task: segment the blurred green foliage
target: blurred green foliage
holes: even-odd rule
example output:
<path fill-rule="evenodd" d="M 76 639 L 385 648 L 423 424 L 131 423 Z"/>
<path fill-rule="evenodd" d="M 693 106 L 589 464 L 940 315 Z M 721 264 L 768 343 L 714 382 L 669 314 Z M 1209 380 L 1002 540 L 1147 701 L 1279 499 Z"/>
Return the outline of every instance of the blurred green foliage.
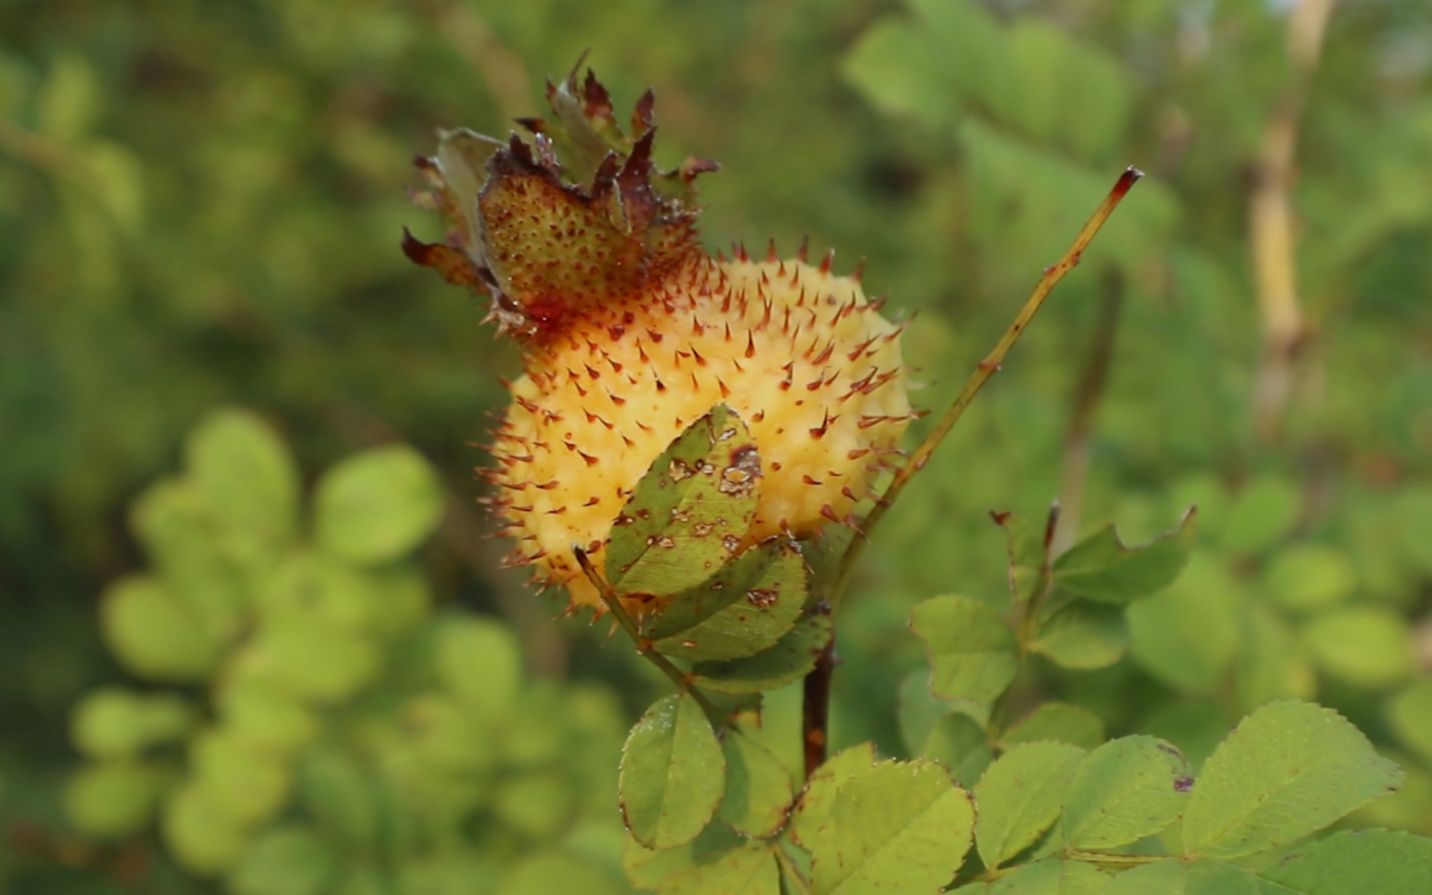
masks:
<path fill-rule="evenodd" d="M 232 639 L 260 620 L 258 591 L 229 573 L 231 565 L 282 556 L 292 586 L 365 567 L 343 591 L 362 592 L 437 525 L 433 492 L 448 495 L 436 542 L 412 557 L 411 592 L 506 618 L 529 668 L 514 685 L 541 712 L 619 729 L 656 688 L 649 672 L 550 621 L 558 607 L 524 592 L 470 506 L 472 466 L 516 355 L 478 327 L 485 310 L 401 258 L 399 232 L 435 226 L 407 205 L 411 154 L 430 150 L 433 127 L 465 124 L 489 132 L 540 107 L 542 75 L 561 76 L 584 49 L 620 102 L 654 84 L 664 163 L 696 152 L 726 168 L 702 181 L 707 241 L 835 245 L 844 260 L 868 255 L 866 286 L 921 314 L 906 339 L 930 408 L 946 400 L 1123 164 L 1143 166 L 1147 177 L 883 530 L 843 618 L 835 713 L 837 745 L 874 737 L 889 753 L 904 753 L 893 695 L 924 657 L 905 625 L 915 600 L 953 590 L 1001 605 L 1005 541 L 985 511 L 1013 509 L 1032 519 L 1061 494 L 1075 530 L 1117 519 L 1140 541 L 1196 502 L 1200 542 L 1180 581 L 1130 611 L 1121 661 L 1086 671 L 1042 669 L 1025 694 L 1093 713 L 1111 733 L 1141 730 L 1178 742 L 1196 764 L 1246 711 L 1273 698 L 1310 697 L 1345 712 L 1409 772 L 1403 792 L 1363 810 L 1358 821 L 1432 831 L 1432 537 L 1432 180 L 1432 13 L 1424 4 L 1374 0 L 1339 5 L 1301 107 L 1294 192 L 1300 298 L 1310 325 L 1278 436 L 1257 437 L 1252 396 L 1262 348 L 1247 225 L 1260 139 L 1292 89 L 1283 4 L 1252 0 L 1099 4 L 1065 0 L 787 0 L 725 4 L 529 2 L 143 2 L 125 5 L 11 0 L 0 33 L 0 580 L 7 675 L 0 677 L 0 885 L 18 892 L 123 891 L 134 878 L 164 892 L 209 891 L 143 836 L 97 846 L 61 810 L 95 834 L 206 809 L 202 767 L 232 759 L 216 671 L 256 644 Z M 421 605 L 392 632 L 357 640 L 268 642 L 281 654 L 331 648 L 349 657 L 288 681 L 321 704 L 323 749 L 244 791 L 281 786 L 296 807 L 306 785 L 342 790 L 377 748 L 335 717 L 370 702 L 374 741 L 393 738 L 409 700 L 420 724 L 462 724 L 466 696 L 443 685 L 441 639 L 500 637 L 490 623 Z M 232 872 L 238 891 L 275 891 L 264 872 L 299 880 L 363 838 L 302 807 L 242 821 L 258 870 Z M 180 445 L 212 407 L 233 402 L 258 408 L 283 430 L 298 460 L 237 442 L 189 440 L 183 479 L 145 488 L 179 464 Z M 1115 334 L 1084 445 L 1087 468 L 1070 462 L 1075 401 L 1110 295 L 1118 295 Z M 525 847 L 558 839 L 550 818 L 516 818 L 472 859 L 491 875 Z M 611 851 L 601 832 L 577 836 L 563 855 L 511 872 L 533 892 Z M 404 537 L 339 516 L 375 482 L 422 490 L 400 497 Z M 790 690 L 768 697 L 762 741 L 794 767 L 799 699 Z M 402 441 L 428 459 L 390 446 L 318 485 L 309 522 L 300 517 L 302 483 L 355 450 Z M 399 648 L 437 663 L 392 680 L 371 670 Z M 617 684 L 625 704 L 560 683 L 594 677 Z M 216 542 L 196 512 L 243 535 Z M 601 807 L 612 783 L 572 794 Z M 552 778 L 534 775 L 535 800 L 549 804 Z M 572 768 L 547 754 L 533 768 Z"/>

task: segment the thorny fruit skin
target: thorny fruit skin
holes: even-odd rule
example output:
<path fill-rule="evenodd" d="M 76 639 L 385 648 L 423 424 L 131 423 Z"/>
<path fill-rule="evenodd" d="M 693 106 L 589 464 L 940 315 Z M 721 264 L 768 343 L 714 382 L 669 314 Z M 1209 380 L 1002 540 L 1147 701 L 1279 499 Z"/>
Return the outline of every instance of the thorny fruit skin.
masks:
<path fill-rule="evenodd" d="M 696 241 L 690 181 L 714 165 L 690 158 L 677 172 L 659 173 L 650 162 L 653 131 L 650 92 L 637 104 L 631 141 L 616 128 L 606 92 L 590 73 L 580 86 L 574 74 L 548 91 L 556 122 L 525 120 L 532 142 L 513 136 L 506 145 L 463 131 L 444 133 L 437 157 L 418 161 L 435 189 L 427 201 L 445 211 L 453 225 L 446 245 L 405 241 L 408 256 L 454 281 L 491 293 L 500 330 L 515 334 L 524 347 L 525 374 L 510 384 L 513 400 L 492 445 L 494 506 L 517 547 L 511 562 L 532 565 L 536 582 L 567 587 L 571 609 L 602 604 L 570 554 L 573 544 L 585 548 L 598 566 L 614 521 L 647 468 L 685 428 L 722 402 L 742 416 L 758 446 L 762 470 L 759 505 L 748 543 L 782 532 L 798 537 L 814 534 L 827 522 L 845 522 L 897 448 L 911 414 L 899 345 L 900 328 L 884 319 L 855 277 L 832 274 L 829 256 L 817 266 L 797 258 L 753 260 L 740 248 L 732 259 L 708 257 Z M 557 165 L 555 140 L 572 146 L 573 166 Z"/>

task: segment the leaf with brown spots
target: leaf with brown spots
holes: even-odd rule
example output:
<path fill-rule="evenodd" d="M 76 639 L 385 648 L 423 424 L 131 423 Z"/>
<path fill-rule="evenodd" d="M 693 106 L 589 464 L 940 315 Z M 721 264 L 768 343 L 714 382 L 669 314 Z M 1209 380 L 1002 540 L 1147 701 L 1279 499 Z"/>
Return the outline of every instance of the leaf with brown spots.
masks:
<path fill-rule="evenodd" d="M 641 594 L 662 597 L 684 592 L 711 578 L 740 552 L 756 511 L 761 473 L 760 457 L 746 425 L 730 407 L 721 404 L 687 428 L 651 465 L 613 525 L 605 566 L 606 577 L 621 594 Z"/>

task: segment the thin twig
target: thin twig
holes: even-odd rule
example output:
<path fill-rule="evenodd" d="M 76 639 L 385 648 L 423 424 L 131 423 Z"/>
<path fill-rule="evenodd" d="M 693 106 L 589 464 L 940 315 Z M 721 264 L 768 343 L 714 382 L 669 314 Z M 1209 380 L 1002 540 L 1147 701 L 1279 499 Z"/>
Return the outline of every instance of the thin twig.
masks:
<path fill-rule="evenodd" d="M 1019 339 L 1056 285 L 1080 262 L 1082 254 L 1130 189 L 1143 175 L 1137 168 L 1129 167 L 1121 175 L 1109 193 L 1085 224 L 1059 262 L 1047 268 L 1015 318 L 986 357 L 978 363 L 956 400 L 903 467 L 899 470 L 860 526 L 864 536 L 851 539 L 842 558 L 829 597 L 832 607 L 836 608 L 856 562 L 876 525 L 903 491 L 915 474 L 921 470 L 985 384 L 1000 368 L 1007 353 Z"/>
<path fill-rule="evenodd" d="M 1007 353 L 1018 340 L 1056 285 L 1081 261 L 1082 254 L 1133 185 L 1144 175 L 1132 166 L 1126 169 L 1083 227 L 1059 262 L 1046 269 L 1030 296 L 989 354 L 978 364 L 953 404 L 893 479 L 859 527 L 861 534 L 851 539 L 841 557 L 826 603 L 833 614 L 874 525 L 881 519 L 912 478 L 926 463 L 988 380 L 998 371 Z M 807 778 L 823 762 L 826 755 L 831 680 L 836 659 L 834 649 L 836 627 L 832 626 L 831 638 L 817 658 L 816 667 L 805 677 L 803 693 L 803 741 Z M 1049 543 L 1058 517 L 1056 505 L 1046 532 L 1046 565 Z M 1033 600 L 1025 612 L 1034 612 Z"/>
<path fill-rule="evenodd" d="M 690 694 L 703 709 L 714 723 L 722 717 L 722 713 L 707 696 L 694 686 L 690 676 L 679 669 L 655 648 L 651 639 L 644 635 L 635 621 L 621 604 L 620 599 L 606 579 L 600 575 L 591 563 L 585 551 L 574 545 L 572 549 L 577 562 L 589 581 L 597 590 L 609 610 L 634 643 L 638 652 L 671 680 L 681 693 Z"/>

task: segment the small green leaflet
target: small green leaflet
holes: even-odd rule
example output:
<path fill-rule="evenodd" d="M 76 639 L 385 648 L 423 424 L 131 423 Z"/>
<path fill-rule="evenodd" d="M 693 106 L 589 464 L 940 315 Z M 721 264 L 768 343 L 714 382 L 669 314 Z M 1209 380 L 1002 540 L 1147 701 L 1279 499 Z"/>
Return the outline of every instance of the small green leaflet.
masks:
<path fill-rule="evenodd" d="M 1067 703 L 1057 702 L 1048 702 L 1041 705 L 1030 714 L 1012 726 L 1002 737 L 1001 746 L 1005 749 L 1011 749 L 1017 744 L 1042 740 L 1053 740 L 1087 748 L 1093 748 L 1105 740 L 1105 725 L 1099 717 L 1087 709 Z"/>
<path fill-rule="evenodd" d="M 974 818 L 974 806 L 968 793 L 956 786 L 942 767 L 929 761 L 901 762 L 886 761 L 860 770 L 838 786 L 828 820 L 808 843 L 812 856 L 812 891 L 814 895 L 937 894 L 954 877 L 970 845 Z"/>
<path fill-rule="evenodd" d="M 806 601 L 805 565 L 795 545 L 784 538 L 774 538 L 747 550 L 715 574 L 710 580 L 672 598 L 671 604 L 656 615 L 646 631 L 662 654 L 689 661 L 719 661 L 744 658 L 770 648 L 795 626 Z"/>
<path fill-rule="evenodd" d="M 973 884 L 961 887 L 954 892 L 966 895 L 1059 895 L 1105 895 L 1111 880 L 1111 875 L 1090 864 L 1077 861 L 1053 860 L 1041 860 L 1017 867 L 993 882 Z M 1151 895 L 1155 891 L 1160 895 L 1170 895 L 1163 890 L 1151 890 L 1140 895 Z"/>
<path fill-rule="evenodd" d="M 911 628 L 925 643 L 932 669 L 931 689 L 935 696 L 947 699 L 986 703 L 995 700 L 1013 680 L 1018 667 L 1013 633 L 996 612 L 984 603 L 967 597 L 943 596 L 927 600 L 915 606 L 911 615 Z"/>
<path fill-rule="evenodd" d="M 791 839 L 810 850 L 827 824 L 834 805 L 836 793 L 841 785 L 856 775 L 864 772 L 875 764 L 875 752 L 873 744 L 867 741 L 848 748 L 832 756 L 811 775 L 802 793 L 791 823 Z"/>
<path fill-rule="evenodd" d="M 1125 845 L 1159 832 L 1177 819 L 1188 800 L 1187 792 L 1195 785 L 1183 756 L 1174 746 L 1153 737 L 1140 735 L 1111 740 L 1089 753 L 1075 769 L 1064 802 L 1059 831 L 1065 850 L 1105 850 Z"/>
<path fill-rule="evenodd" d="M 444 495 L 437 475 L 422 456 L 409 447 L 396 445 L 372 449 L 347 459 L 330 469 L 318 483 L 315 499 L 314 518 L 315 537 L 320 547 L 331 555 L 359 565 L 373 564 L 395 560 L 413 549 L 436 529 L 444 510 Z"/>
<path fill-rule="evenodd" d="M 1174 581 L 1187 561 L 1195 536 L 1196 508 L 1190 508 L 1175 529 L 1140 547 L 1128 547 L 1122 543 L 1114 526 L 1110 525 L 1072 547 L 1053 562 L 1053 575 L 1056 586 L 1083 598 L 1100 602 L 1123 604 L 1154 594 Z"/>
<path fill-rule="evenodd" d="M 783 826 L 794 798 L 791 776 L 783 764 L 766 748 L 737 729 L 730 729 L 722 743 L 726 764 L 725 795 L 716 815 L 739 833 L 756 838 L 764 838 L 772 835 Z"/>
<path fill-rule="evenodd" d="M 1103 895 L 1230 895 L 1291 895 L 1287 891 L 1262 885 L 1244 869 L 1226 864 L 1211 862 L 1184 862 L 1169 860 L 1138 867 L 1120 874 L 1109 888 L 1103 891 Z"/>
<path fill-rule="evenodd" d="M 829 641 L 833 624 L 828 612 L 813 609 L 772 646 L 752 656 L 726 661 L 697 663 L 692 669 L 696 685 L 705 690 L 735 694 L 754 693 L 775 689 L 803 677 L 813 669 L 818 655 Z"/>
<path fill-rule="evenodd" d="M 634 839 L 649 848 L 668 849 L 689 842 L 699 835 L 713 817 L 722 798 L 726 771 L 723 753 L 705 713 L 691 696 L 671 695 L 654 704 L 632 729 L 625 744 L 620 768 L 619 785 L 623 817 Z"/>
<path fill-rule="evenodd" d="M 973 790 L 979 814 L 975 830 L 977 850 L 986 867 L 993 870 L 1034 843 L 1058 818 L 1074 766 L 1084 757 L 1084 750 L 1075 746 L 1054 742 L 1037 742 L 1016 746 L 989 766 Z"/>
<path fill-rule="evenodd" d="M 1238 858 L 1286 844 L 1323 828 L 1376 797 L 1397 789 L 1404 775 L 1396 765 L 1378 755 L 1365 736 L 1335 711 L 1308 703 L 1287 701 L 1265 705 L 1246 717 L 1208 759 L 1185 812 L 1183 824 L 1184 851 L 1187 857 Z"/>
<path fill-rule="evenodd" d="M 1262 872 L 1261 876 L 1283 887 L 1277 891 L 1289 891 L 1306 895 L 1371 895 L 1375 893 L 1432 893 L 1432 839 L 1402 831 L 1376 830 L 1341 831 L 1324 839 L 1301 846 L 1275 865 Z"/>
<path fill-rule="evenodd" d="M 1058 606 L 1052 606 L 1053 611 L 1042 615 L 1038 630 L 1029 645 L 1031 651 L 1044 656 L 1062 667 L 1083 670 L 1104 668 L 1117 662 L 1124 654 L 1127 637 L 1123 609 L 1119 607 L 1079 600 L 1073 600 Z"/>
<path fill-rule="evenodd" d="M 761 463 L 757 448 L 741 418 L 725 405 L 720 405 L 688 427 L 653 463 L 637 486 L 613 525 L 605 561 L 605 575 L 619 593 L 667 596 L 691 589 L 711 577 L 740 551 L 757 507 Z"/>

